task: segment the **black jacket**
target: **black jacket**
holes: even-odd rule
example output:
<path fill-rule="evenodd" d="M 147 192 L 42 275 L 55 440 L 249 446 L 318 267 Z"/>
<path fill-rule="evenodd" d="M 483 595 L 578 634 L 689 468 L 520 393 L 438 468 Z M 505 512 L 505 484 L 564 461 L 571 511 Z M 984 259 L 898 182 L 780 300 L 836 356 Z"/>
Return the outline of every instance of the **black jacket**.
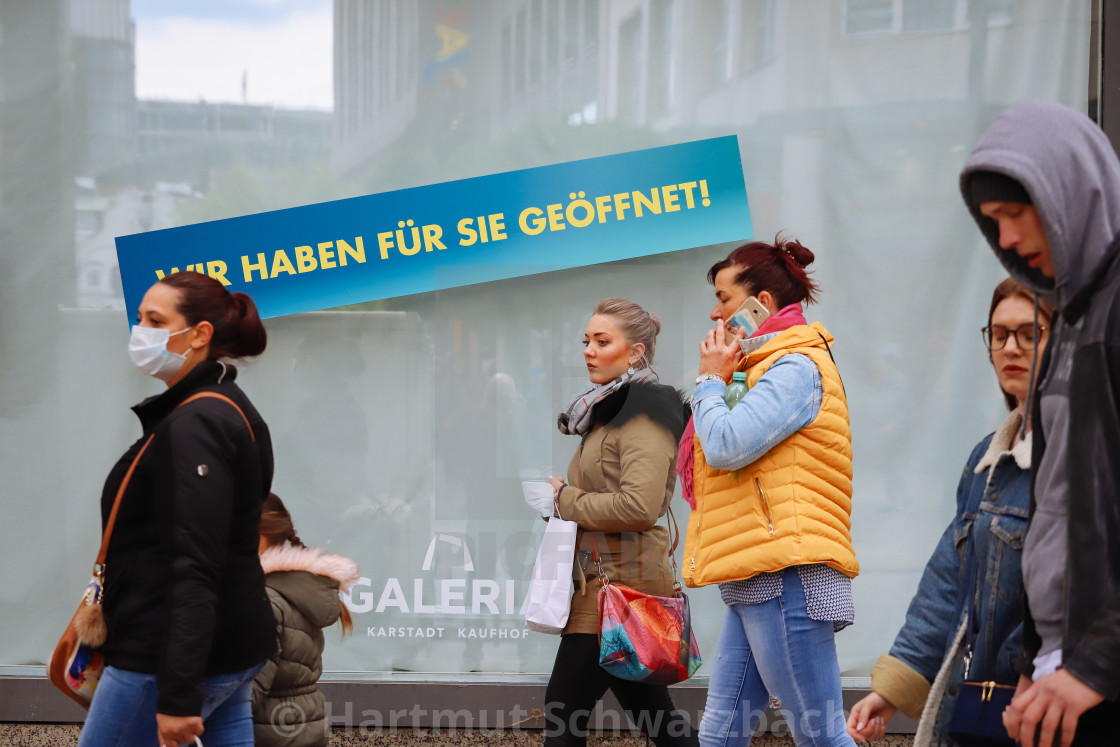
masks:
<path fill-rule="evenodd" d="M 260 510 L 272 482 L 273 460 L 268 428 L 235 381 L 236 369 L 207 360 L 165 392 L 134 406 L 145 433 L 120 459 L 106 479 L 101 502 L 104 526 L 125 471 L 150 433 L 155 435 L 132 477 L 122 501 L 106 559 L 104 610 L 109 635 L 103 649 L 106 663 L 125 670 L 157 675 L 159 713 L 181 716 L 199 715 L 204 696 L 201 686 L 203 676 L 244 670 L 267 659 L 276 649 L 274 621 L 258 556 Z M 226 402 L 208 397 L 175 409 L 186 397 L 201 391 L 219 392 L 237 403 L 251 424 L 255 441 L 241 416 Z"/>
<path fill-rule="evenodd" d="M 1069 501 L 1069 553 L 1066 570 L 1065 628 L 1062 667 L 1111 701 L 1120 696 L 1120 236 L 1093 281 L 1067 303 L 1052 322 L 1063 345 L 1073 347 L 1069 384 L 1071 432 L 1068 447 Z M 1040 391 L 1034 401 L 1032 461 L 1037 464 L 1046 447 L 1045 434 L 1040 425 Z M 1040 643 L 1027 611 L 1024 640 L 1028 666 Z M 1048 347 L 1038 377 L 1044 381 L 1053 356 Z"/>

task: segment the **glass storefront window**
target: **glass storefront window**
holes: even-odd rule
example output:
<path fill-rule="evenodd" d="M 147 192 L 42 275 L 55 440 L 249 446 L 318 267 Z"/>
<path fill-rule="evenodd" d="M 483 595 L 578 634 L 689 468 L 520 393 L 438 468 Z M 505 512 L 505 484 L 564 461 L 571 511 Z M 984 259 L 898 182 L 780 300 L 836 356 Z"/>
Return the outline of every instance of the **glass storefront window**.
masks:
<path fill-rule="evenodd" d="M 714 0 L 700 12 L 681 0 L 524 0 L 461 3 L 421 0 L 193 4 L 88 0 L 79 18 L 63 0 L 0 3 L 0 465 L 6 500 L 0 610 L 0 672 L 39 672 L 86 579 L 98 540 L 98 497 L 106 472 L 140 430 L 128 407 L 160 387 L 131 369 L 113 238 L 119 235 L 726 134 L 738 134 L 754 228 L 763 240 L 788 231 L 814 251 L 822 302 L 808 316 L 829 326 L 850 400 L 855 454 L 854 541 L 863 569 L 855 584 L 857 624 L 837 637 L 842 672 L 857 678 L 889 647 L 933 545 L 953 511 L 956 480 L 971 447 L 1001 421 L 1002 398 L 976 335 L 1000 272 L 960 202 L 956 173 L 981 130 L 1005 104 L 1032 96 L 1086 108 L 1090 12 L 1088 0 L 988 1 L 988 24 L 972 24 L 972 2 Z M 578 342 L 595 301 L 615 295 L 636 301 L 663 318 L 656 363 L 662 380 L 690 392 L 712 301 L 705 270 L 734 246 L 729 244 L 269 320 L 270 349 L 239 379 L 273 429 L 277 461 L 275 489 L 290 506 L 303 540 L 357 558 L 364 577 L 348 598 L 356 622 L 354 637 L 328 640 L 327 677 L 496 678 L 537 681 L 551 669 L 557 639 L 525 631 L 520 610 L 542 524 L 524 504 L 518 482 L 524 475 L 562 474 L 578 442 L 554 429 L 557 409 L 587 385 Z M 228 67 L 232 94 L 149 96 L 134 86 L 151 60 L 137 53 L 153 31 L 190 41 L 205 29 L 221 29 L 223 39 L 292 39 L 294 22 L 331 71 L 302 104 L 255 98 L 279 69 Z M 690 592 L 701 650 L 712 651 L 724 610 L 716 588 Z M 673 499 L 682 530 L 689 509 Z"/>

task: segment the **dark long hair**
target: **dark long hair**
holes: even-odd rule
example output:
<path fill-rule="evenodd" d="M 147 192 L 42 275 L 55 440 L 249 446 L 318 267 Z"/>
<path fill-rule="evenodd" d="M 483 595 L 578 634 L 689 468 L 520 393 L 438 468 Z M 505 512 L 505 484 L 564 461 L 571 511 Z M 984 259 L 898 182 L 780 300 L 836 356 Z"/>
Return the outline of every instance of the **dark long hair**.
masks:
<path fill-rule="evenodd" d="M 773 296 L 779 309 L 796 302 L 815 303 L 820 288 L 809 276 L 806 269 L 815 259 L 814 253 L 795 239 L 783 237 L 780 232 L 772 244 L 759 241 L 751 242 L 736 248 L 723 260 L 714 264 L 708 271 L 707 281 L 714 285 L 716 277 L 720 271 L 728 267 L 738 268 L 734 283 L 746 288 L 748 295 L 756 295 L 766 290 Z"/>
<path fill-rule="evenodd" d="M 306 547 L 296 533 L 290 513 L 278 496 L 273 493 L 269 493 L 262 506 L 259 533 L 266 541 L 269 546 L 281 547 L 286 543 L 295 547 Z M 340 620 L 343 638 L 353 631 L 353 622 L 352 617 L 346 605 L 342 604 L 340 610 Z"/>
<path fill-rule="evenodd" d="M 209 322 L 213 328 L 208 358 L 214 360 L 224 358 L 237 359 L 259 355 L 264 352 L 267 344 L 267 335 L 254 302 L 247 294 L 240 292 L 229 293 L 221 282 L 204 274 L 191 271 L 181 271 L 166 276 L 158 281 L 179 291 L 177 311 L 184 316 L 189 327 L 204 321 Z"/>

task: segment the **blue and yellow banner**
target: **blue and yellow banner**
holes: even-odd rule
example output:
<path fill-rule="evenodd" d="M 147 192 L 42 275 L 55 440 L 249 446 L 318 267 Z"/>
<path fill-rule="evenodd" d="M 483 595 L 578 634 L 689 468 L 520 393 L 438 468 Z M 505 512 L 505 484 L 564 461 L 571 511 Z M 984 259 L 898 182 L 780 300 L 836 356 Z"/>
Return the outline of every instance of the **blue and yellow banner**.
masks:
<path fill-rule="evenodd" d="M 729 136 L 354 198 L 120 237 L 116 241 L 128 319 L 134 321 L 144 292 L 164 274 L 193 269 L 219 279 L 232 291 L 244 291 L 253 297 L 263 318 L 273 317 L 745 239 L 753 235 L 736 136 Z"/>

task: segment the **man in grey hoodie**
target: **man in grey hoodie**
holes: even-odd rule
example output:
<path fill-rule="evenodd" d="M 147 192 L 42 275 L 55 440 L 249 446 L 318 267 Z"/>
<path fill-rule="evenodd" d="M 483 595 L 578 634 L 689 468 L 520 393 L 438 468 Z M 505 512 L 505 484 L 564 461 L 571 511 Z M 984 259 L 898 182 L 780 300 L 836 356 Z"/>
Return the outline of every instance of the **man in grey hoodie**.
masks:
<path fill-rule="evenodd" d="M 1120 461 L 1120 161 L 1103 132 L 1082 113 L 1051 102 L 1023 100 L 1002 112 L 980 139 L 960 174 L 963 199 L 999 259 L 1015 279 L 1056 304 L 1050 341 L 1042 361 L 1031 366 L 1037 386 L 1028 415 L 1034 419 L 1032 510 L 1022 557 L 1027 604 L 1020 683 L 1003 721 L 1012 737 L 1029 746 L 1114 744 L 1120 725 Z"/>

